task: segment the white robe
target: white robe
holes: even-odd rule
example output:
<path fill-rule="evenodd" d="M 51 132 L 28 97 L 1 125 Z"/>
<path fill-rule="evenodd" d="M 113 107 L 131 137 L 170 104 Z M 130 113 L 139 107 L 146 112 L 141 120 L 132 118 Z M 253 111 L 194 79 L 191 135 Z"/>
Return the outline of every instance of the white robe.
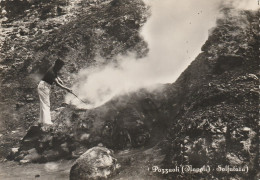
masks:
<path fill-rule="evenodd" d="M 51 85 L 44 81 L 40 81 L 40 82 L 37 89 L 38 91 L 39 96 L 40 100 L 40 117 L 39 122 L 45 124 L 53 124 L 51 120 L 50 105 L 50 93 Z"/>

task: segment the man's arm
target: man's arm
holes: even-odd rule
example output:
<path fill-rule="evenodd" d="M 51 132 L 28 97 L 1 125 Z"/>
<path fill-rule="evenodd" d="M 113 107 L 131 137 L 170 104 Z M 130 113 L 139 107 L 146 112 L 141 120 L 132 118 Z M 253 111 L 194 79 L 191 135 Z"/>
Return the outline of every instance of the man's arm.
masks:
<path fill-rule="evenodd" d="M 71 93 L 73 91 L 71 89 L 65 86 L 61 83 L 62 81 L 57 77 L 56 79 L 55 77 L 55 82 L 57 85 L 58 86 L 66 90 Z M 61 81 L 61 82 L 60 83 L 60 81 Z"/>

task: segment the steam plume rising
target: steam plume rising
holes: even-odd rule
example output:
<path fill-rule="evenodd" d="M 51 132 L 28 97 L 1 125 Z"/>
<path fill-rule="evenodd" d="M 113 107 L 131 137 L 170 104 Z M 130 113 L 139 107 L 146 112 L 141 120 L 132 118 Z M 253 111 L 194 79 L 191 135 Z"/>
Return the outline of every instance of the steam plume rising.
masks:
<path fill-rule="evenodd" d="M 119 55 L 115 57 L 120 63 L 119 65 L 111 64 L 101 68 L 90 68 L 81 70 L 78 75 L 79 82 L 73 86 L 73 90 L 78 94 L 80 98 L 88 100 L 93 103 L 86 106 L 70 96 L 65 97 L 67 102 L 71 102 L 79 107 L 91 108 L 99 106 L 106 102 L 117 95 L 137 90 L 144 87 L 149 87 L 152 85 L 160 83 L 171 83 L 175 81 L 181 73 L 199 53 L 201 47 L 208 37 L 208 30 L 215 25 L 215 21 L 219 13 L 220 6 L 234 6 L 240 8 L 252 9 L 256 3 L 254 0 L 243 0 L 238 2 L 234 1 L 210 0 L 184 0 L 180 1 L 176 0 L 145 0 L 146 3 L 151 6 L 152 15 L 142 29 L 141 34 L 148 43 L 149 49 L 149 53 L 147 57 L 136 60 L 135 54 L 130 53 L 126 56 Z"/>

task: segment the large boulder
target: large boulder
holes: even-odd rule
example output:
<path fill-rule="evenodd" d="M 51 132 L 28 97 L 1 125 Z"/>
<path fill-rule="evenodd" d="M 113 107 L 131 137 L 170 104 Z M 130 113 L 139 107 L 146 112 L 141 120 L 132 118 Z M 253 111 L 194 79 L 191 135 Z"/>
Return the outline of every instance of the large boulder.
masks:
<path fill-rule="evenodd" d="M 88 180 L 105 179 L 112 176 L 120 166 L 120 165 L 116 163 L 117 161 L 113 156 L 113 152 L 105 147 L 101 147 L 97 146 L 92 148 L 88 150 L 76 160 L 70 171 L 70 180 Z"/>

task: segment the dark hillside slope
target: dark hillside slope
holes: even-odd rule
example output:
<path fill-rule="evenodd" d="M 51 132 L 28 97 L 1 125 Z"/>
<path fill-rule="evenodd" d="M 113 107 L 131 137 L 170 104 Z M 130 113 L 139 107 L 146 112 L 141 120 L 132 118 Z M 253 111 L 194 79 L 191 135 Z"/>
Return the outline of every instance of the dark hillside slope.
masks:
<path fill-rule="evenodd" d="M 168 178 L 188 179 L 202 177 L 211 179 L 218 177 L 227 178 L 237 176 L 243 179 L 253 179 L 259 171 L 259 109 L 259 91 L 258 87 L 259 83 L 259 41 L 258 12 L 239 11 L 224 9 L 225 18 L 217 20 L 217 27 L 211 30 L 209 38 L 202 48 L 202 53 L 198 56 L 173 85 L 178 90 L 178 102 L 180 109 L 174 116 L 173 122 L 169 131 L 168 142 L 169 147 L 165 162 L 165 167 L 175 167 L 175 165 L 191 165 L 195 168 L 199 168 L 205 165 L 210 165 L 211 169 L 211 173 L 191 173 L 181 175 L 171 174 Z M 220 164 L 224 169 L 226 165 L 249 168 L 249 173 L 239 172 L 228 173 L 215 171 Z"/>

